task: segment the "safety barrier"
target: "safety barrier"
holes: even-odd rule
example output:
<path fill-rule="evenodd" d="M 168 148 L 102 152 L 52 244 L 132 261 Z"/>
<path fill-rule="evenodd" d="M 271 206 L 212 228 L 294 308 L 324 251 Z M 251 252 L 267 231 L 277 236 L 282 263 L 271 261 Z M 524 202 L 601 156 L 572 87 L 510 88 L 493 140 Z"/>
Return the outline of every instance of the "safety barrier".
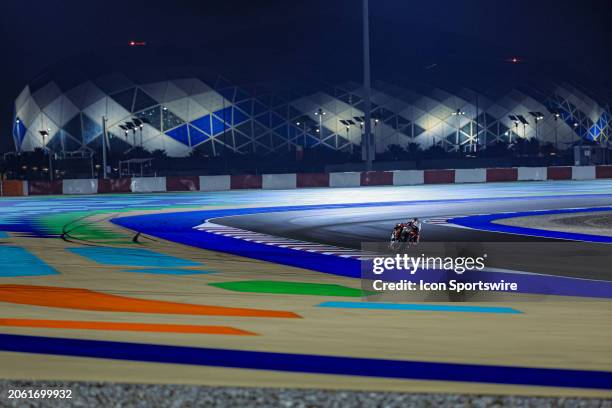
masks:
<path fill-rule="evenodd" d="M 167 176 L 166 179 L 166 191 L 170 192 L 187 191 L 200 191 L 200 178 L 197 176 Z"/>
<path fill-rule="evenodd" d="M 424 184 L 424 170 L 398 170 L 393 172 L 393 185 L 399 186 L 404 185 L 411 185 Z"/>
<path fill-rule="evenodd" d="M 479 183 L 487 181 L 488 174 L 487 169 L 477 168 L 479 169 L 459 169 L 455 170 L 455 183 Z"/>
<path fill-rule="evenodd" d="M 330 173 L 330 187 L 359 187 L 361 184 L 361 173 L 357 172 L 339 172 L 337 173 Z"/>
<path fill-rule="evenodd" d="M 330 187 L 330 177 L 329 173 L 297 173 L 296 188 L 321 187 Z"/>
<path fill-rule="evenodd" d="M 450 184 L 455 183 L 455 170 L 424 170 L 424 184 Z"/>
<path fill-rule="evenodd" d="M 547 167 L 517 167 L 517 179 L 520 181 L 540 181 L 547 180 Z"/>
<path fill-rule="evenodd" d="M 4 180 L 1 185 L 2 196 L 70 194 L 119 193 L 138 192 L 142 193 L 182 191 L 218 191 L 238 189 L 289 189 L 315 187 L 350 187 L 371 186 L 470 183 L 509 181 L 582 180 L 612 178 L 612 165 L 594 166 L 527 167 L 509 168 L 380 171 L 356 172 L 314 173 L 247 175 L 185 176 L 88 180 L 88 179 L 41 181 Z"/>
<path fill-rule="evenodd" d="M 121 179 L 105 179 L 99 180 L 98 185 L 98 193 L 124 193 L 131 192 L 131 178 L 125 178 Z"/>
<path fill-rule="evenodd" d="M 297 185 L 297 181 L 296 174 L 264 174 L 262 177 L 262 189 L 295 189 Z"/>
<path fill-rule="evenodd" d="M 222 191 L 231 189 L 231 177 L 228 175 L 220 175 L 216 176 L 199 176 L 200 191 Z"/>
<path fill-rule="evenodd" d="M 27 181 L 15 180 L 5 180 L 1 182 L 0 191 L 2 196 L 13 197 L 18 196 L 22 196 L 27 195 L 28 186 L 27 185 Z"/>
<path fill-rule="evenodd" d="M 596 166 L 596 178 L 612 178 L 612 165 L 608 166 L 603 165 L 601 166 Z"/>
<path fill-rule="evenodd" d="M 67 195 L 74 194 L 72 195 L 83 194 L 96 194 L 98 191 L 98 179 L 68 179 L 62 181 L 62 193 Z"/>
<path fill-rule="evenodd" d="M 140 177 L 138 178 L 132 178 L 131 183 L 131 191 L 138 193 L 165 192 L 166 190 L 166 177 Z"/>
<path fill-rule="evenodd" d="M 230 182 L 231 189 L 262 189 L 262 175 L 232 175 Z"/>
<path fill-rule="evenodd" d="M 588 180 L 596 178 L 596 171 L 595 166 L 572 166 L 572 179 L 577 180 Z"/>
<path fill-rule="evenodd" d="M 393 173 L 389 171 L 372 171 L 368 172 L 362 172 L 360 178 L 360 182 L 361 186 L 366 186 L 389 185 L 393 185 Z"/>
<path fill-rule="evenodd" d="M 52 181 L 30 181 L 28 184 L 28 195 L 61 195 L 63 192 L 63 184 L 62 180 L 54 180 Z"/>
<path fill-rule="evenodd" d="M 486 182 L 502 182 L 517 181 L 518 177 L 518 172 L 516 168 L 490 168 L 486 170 Z"/>
<path fill-rule="evenodd" d="M 547 176 L 548 180 L 567 180 L 572 178 L 572 167 L 566 166 L 568 167 L 549 167 L 547 171 Z"/>

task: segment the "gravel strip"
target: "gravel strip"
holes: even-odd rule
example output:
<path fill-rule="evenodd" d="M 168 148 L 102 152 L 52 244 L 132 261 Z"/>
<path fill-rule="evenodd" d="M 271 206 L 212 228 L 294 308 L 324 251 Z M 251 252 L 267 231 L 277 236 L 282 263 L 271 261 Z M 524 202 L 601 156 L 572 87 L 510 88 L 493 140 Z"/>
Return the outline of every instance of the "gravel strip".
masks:
<path fill-rule="evenodd" d="M 612 399 L 568 398 L 560 398 L 442 394 L 420 394 L 389 392 L 369 392 L 260 388 L 207 387 L 203 386 L 137 384 L 43 381 L 32 382 L 2 380 L 0 384 L 0 407 L 146 407 L 310 407 L 415 407 L 419 408 L 444 407 L 518 407 L 593 408 L 597 407 L 612 408 Z M 72 390 L 72 400 L 14 399 L 7 399 L 9 389 L 29 390 L 52 389 L 65 389 Z"/>

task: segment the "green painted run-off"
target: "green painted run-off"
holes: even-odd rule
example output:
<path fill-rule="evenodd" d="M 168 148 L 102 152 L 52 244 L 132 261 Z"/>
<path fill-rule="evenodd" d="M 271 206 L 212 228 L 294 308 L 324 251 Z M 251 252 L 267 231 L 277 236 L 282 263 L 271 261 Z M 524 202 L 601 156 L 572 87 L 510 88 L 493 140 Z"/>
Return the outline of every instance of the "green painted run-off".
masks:
<path fill-rule="evenodd" d="M 249 280 L 251 281 L 237 281 L 231 282 L 209 283 L 212 286 L 228 290 L 241 292 L 264 293 L 282 294 L 303 295 L 326 296 L 357 297 L 368 296 L 370 292 L 335 284 L 327 284 L 299 282 L 277 281 Z"/>

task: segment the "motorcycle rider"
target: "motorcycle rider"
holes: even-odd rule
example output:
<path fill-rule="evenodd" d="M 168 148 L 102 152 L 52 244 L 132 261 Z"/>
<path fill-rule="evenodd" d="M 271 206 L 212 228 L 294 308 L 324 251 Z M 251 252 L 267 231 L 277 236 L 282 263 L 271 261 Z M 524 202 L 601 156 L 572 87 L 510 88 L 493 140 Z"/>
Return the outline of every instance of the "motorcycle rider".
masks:
<path fill-rule="evenodd" d="M 420 240 L 420 232 L 422 227 L 419 219 L 415 217 L 405 222 L 399 223 L 395 225 L 392 235 L 391 240 L 394 241 L 406 242 L 410 240 L 411 234 L 414 238 L 414 242 L 418 243 Z"/>
<path fill-rule="evenodd" d="M 393 229 L 392 240 L 397 241 L 401 240 L 402 233 L 403 229 L 405 226 L 405 224 L 401 223 L 397 223 Z"/>
<path fill-rule="evenodd" d="M 416 238 L 415 242 L 418 243 L 420 240 L 420 234 L 422 226 L 421 221 L 416 217 L 415 216 L 412 220 L 408 221 L 407 225 L 410 227 L 415 234 Z"/>

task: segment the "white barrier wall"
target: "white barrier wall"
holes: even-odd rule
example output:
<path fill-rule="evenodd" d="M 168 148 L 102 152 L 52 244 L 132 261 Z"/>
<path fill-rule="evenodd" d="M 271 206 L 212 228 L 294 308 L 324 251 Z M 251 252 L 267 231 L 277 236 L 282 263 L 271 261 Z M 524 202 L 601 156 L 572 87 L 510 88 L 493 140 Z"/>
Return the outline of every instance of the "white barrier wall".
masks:
<path fill-rule="evenodd" d="M 200 191 L 217 191 L 230 190 L 231 186 L 231 177 L 228 175 L 220 175 L 216 176 L 200 176 Z"/>
<path fill-rule="evenodd" d="M 409 185 L 424 184 L 424 171 L 420 170 L 399 170 L 397 171 L 393 171 L 393 185 Z"/>
<path fill-rule="evenodd" d="M 455 169 L 455 183 L 479 183 L 486 182 L 487 177 L 486 173 L 486 169 Z"/>
<path fill-rule="evenodd" d="M 361 173 L 357 172 L 343 172 L 341 173 L 330 173 L 330 187 L 359 187 L 361 184 Z"/>
<path fill-rule="evenodd" d="M 131 178 L 131 191 L 139 193 L 160 192 L 166 192 L 166 181 L 165 177 L 144 177 L 140 178 Z"/>
<path fill-rule="evenodd" d="M 62 181 L 62 189 L 63 194 L 97 194 L 98 190 L 98 179 L 66 179 Z"/>
<path fill-rule="evenodd" d="M 517 180 L 522 181 L 542 181 L 547 180 L 547 167 L 517 167 Z"/>
<path fill-rule="evenodd" d="M 297 184 L 297 178 L 296 174 L 263 174 L 262 177 L 262 189 L 295 189 Z"/>
<path fill-rule="evenodd" d="M 596 178 L 596 171 L 595 166 L 572 166 L 572 180 L 590 180 Z"/>

